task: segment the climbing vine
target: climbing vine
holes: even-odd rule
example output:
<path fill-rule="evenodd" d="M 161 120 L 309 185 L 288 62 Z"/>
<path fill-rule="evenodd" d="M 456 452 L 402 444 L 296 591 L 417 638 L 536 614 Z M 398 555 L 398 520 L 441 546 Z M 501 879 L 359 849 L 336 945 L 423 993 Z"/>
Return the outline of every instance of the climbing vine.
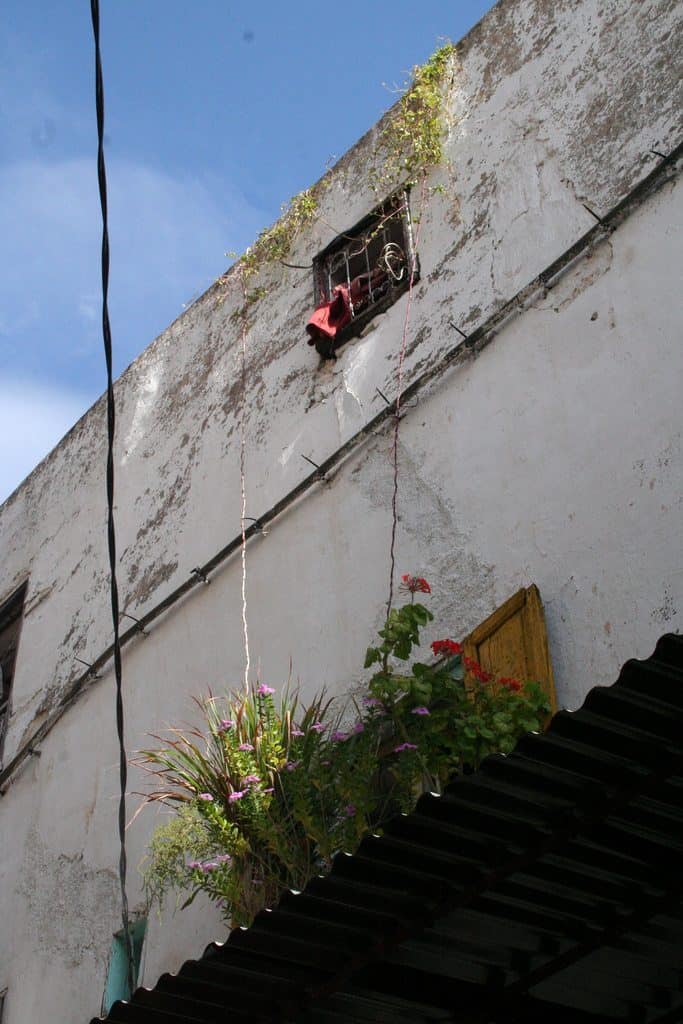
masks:
<path fill-rule="evenodd" d="M 249 247 L 241 257 L 239 262 L 245 278 L 251 277 L 265 264 L 284 259 L 289 255 L 294 240 L 301 230 L 316 217 L 318 210 L 318 194 L 324 186 L 320 183 L 299 193 L 282 207 L 282 216 L 273 225 L 261 232 L 253 245 Z"/>
<path fill-rule="evenodd" d="M 396 106 L 390 111 L 380 132 L 375 152 L 375 163 L 370 172 L 370 182 L 376 194 L 385 194 L 400 181 L 421 176 L 443 160 L 443 140 L 447 127 L 444 105 L 444 83 L 455 52 L 453 44 L 449 42 L 434 52 L 425 64 L 414 68 L 410 83 Z"/>
<path fill-rule="evenodd" d="M 396 188 L 397 184 L 424 174 L 443 160 L 443 140 L 446 130 L 446 119 L 444 107 L 444 83 L 456 48 L 449 42 L 437 50 L 424 65 L 415 67 L 405 92 L 387 117 L 378 137 L 369 174 L 369 182 L 376 195 L 384 197 Z M 315 185 L 297 194 L 282 207 L 282 216 L 272 225 L 261 232 L 255 242 L 240 256 L 233 252 L 245 282 L 265 266 L 274 262 L 286 260 L 299 233 L 318 217 L 320 195 L 329 186 L 330 178 L 328 173 Z M 243 318 L 251 305 L 266 294 L 263 288 L 249 292 L 250 301 L 236 315 L 235 319 Z"/>
<path fill-rule="evenodd" d="M 230 317 L 231 323 L 246 322 L 248 318 L 249 310 L 259 301 L 267 295 L 267 289 L 261 286 L 246 292 L 244 287 L 245 283 L 244 277 L 241 276 L 240 279 L 243 285 L 243 296 L 244 300 L 243 305 L 234 310 Z"/>
<path fill-rule="evenodd" d="M 261 232 L 254 243 L 241 256 L 235 252 L 229 252 L 230 256 L 236 259 L 235 269 L 238 271 L 240 283 L 245 299 L 243 305 L 234 311 L 231 317 L 232 322 L 246 321 L 251 307 L 267 294 L 267 288 L 259 287 L 247 292 L 246 283 L 264 266 L 274 262 L 284 260 L 289 254 L 295 238 L 304 227 L 316 218 L 318 210 L 318 195 L 327 185 L 327 181 L 323 179 L 315 185 L 299 193 L 282 206 L 282 215 L 275 223 Z M 218 303 L 222 304 L 227 295 L 226 287 L 230 276 L 230 271 L 220 278 L 218 283 L 221 287 L 218 294 Z"/>

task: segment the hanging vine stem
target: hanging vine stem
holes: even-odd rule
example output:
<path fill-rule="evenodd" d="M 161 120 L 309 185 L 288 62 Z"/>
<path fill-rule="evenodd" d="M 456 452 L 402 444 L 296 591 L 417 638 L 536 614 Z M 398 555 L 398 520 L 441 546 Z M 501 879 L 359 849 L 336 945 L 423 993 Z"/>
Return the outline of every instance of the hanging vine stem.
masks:
<path fill-rule="evenodd" d="M 246 366 L 246 343 L 248 328 L 246 310 L 248 306 L 248 296 L 245 277 L 244 273 L 240 273 L 239 277 L 245 303 L 244 313 L 241 319 L 241 379 L 240 428 L 240 483 L 241 505 L 241 584 L 242 618 L 244 650 L 245 665 L 244 670 L 245 691 L 249 684 L 250 660 L 249 633 L 248 629 L 246 588 L 247 578 L 246 549 L 247 545 L 246 530 L 246 385 L 247 381 Z"/>
<path fill-rule="evenodd" d="M 392 493 L 392 522 L 390 542 L 390 560 L 387 608 L 387 618 L 391 612 L 394 595 L 395 555 L 398 515 L 397 510 L 398 488 L 399 479 L 398 450 L 402 383 L 414 284 L 417 264 L 417 254 L 426 194 L 426 173 L 424 170 L 421 176 L 419 205 L 416 231 L 411 262 L 405 315 L 403 325 L 401 346 L 398 363 L 392 451 L 393 478 Z"/>

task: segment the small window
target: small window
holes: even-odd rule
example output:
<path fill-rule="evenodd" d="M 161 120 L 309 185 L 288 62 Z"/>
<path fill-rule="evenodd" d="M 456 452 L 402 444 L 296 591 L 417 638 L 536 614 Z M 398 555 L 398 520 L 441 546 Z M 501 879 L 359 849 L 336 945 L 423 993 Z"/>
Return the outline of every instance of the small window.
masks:
<path fill-rule="evenodd" d="M 4 1016 L 4 1010 L 5 1000 L 7 993 L 6 989 L 0 992 L 0 1024 L 2 1023 Z"/>
<path fill-rule="evenodd" d="M 114 935 L 110 960 L 102 1007 L 104 1013 L 109 1013 L 114 1003 L 119 1000 L 129 1000 L 132 994 L 130 990 L 126 947 L 124 931 L 122 930 Z M 146 928 L 147 918 L 140 918 L 130 924 L 130 933 L 132 942 L 134 977 L 136 985 L 139 979 L 143 944 Z"/>
<path fill-rule="evenodd" d="M 484 669 L 500 676 L 507 675 L 523 680 L 532 680 L 540 683 L 546 694 L 553 714 L 557 709 L 557 700 L 546 629 L 544 612 L 538 588 L 534 585 L 517 592 L 475 629 L 463 642 L 464 654 L 481 664 Z"/>
<path fill-rule="evenodd" d="M 402 190 L 391 197 L 357 225 L 336 238 L 314 261 L 314 293 L 316 308 L 307 325 L 309 341 L 323 357 L 332 358 L 336 349 L 348 339 L 358 335 L 369 320 L 389 307 L 408 288 L 415 256 L 410 215 L 408 190 Z M 418 266 L 414 263 L 414 281 L 418 276 Z"/>
<path fill-rule="evenodd" d="M 24 601 L 27 587 L 25 583 L 14 595 L 0 607 L 0 764 L 1 762 L 3 745 L 10 709 L 10 699 L 16 661 L 19 637 L 23 616 Z"/>

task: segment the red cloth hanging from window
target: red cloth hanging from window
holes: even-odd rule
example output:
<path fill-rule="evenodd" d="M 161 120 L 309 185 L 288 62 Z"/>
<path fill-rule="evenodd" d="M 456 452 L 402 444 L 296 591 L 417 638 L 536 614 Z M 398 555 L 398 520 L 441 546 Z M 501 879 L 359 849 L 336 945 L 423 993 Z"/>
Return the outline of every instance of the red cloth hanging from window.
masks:
<path fill-rule="evenodd" d="M 315 309 L 306 326 L 309 337 L 308 343 L 312 345 L 321 337 L 334 338 L 338 332 L 351 321 L 352 317 L 348 286 L 339 284 L 333 290 L 331 300 L 322 303 Z"/>
<path fill-rule="evenodd" d="M 370 283 L 375 289 L 386 277 L 386 273 L 377 267 L 370 275 L 366 273 L 359 275 L 350 282 L 350 297 L 348 284 L 338 284 L 333 288 L 331 299 L 317 306 L 305 327 L 309 335 L 308 343 L 312 345 L 321 337 L 334 339 L 337 333 L 351 321 L 353 314 L 352 310 L 366 303 L 370 295 Z"/>

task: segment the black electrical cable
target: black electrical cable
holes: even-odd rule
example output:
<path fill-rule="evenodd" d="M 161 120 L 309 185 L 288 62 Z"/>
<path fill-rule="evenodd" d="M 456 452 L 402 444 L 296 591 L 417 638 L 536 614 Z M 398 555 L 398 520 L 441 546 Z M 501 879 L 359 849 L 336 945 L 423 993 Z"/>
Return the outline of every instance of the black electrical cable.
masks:
<path fill-rule="evenodd" d="M 124 737 L 124 714 L 122 692 L 122 664 L 119 628 L 119 600 L 116 573 L 116 546 L 114 512 L 114 462 L 115 406 L 112 365 L 112 341 L 108 308 L 109 258 L 106 175 L 104 153 L 104 101 L 100 43 L 99 0 L 91 0 L 91 10 L 95 47 L 96 105 L 98 144 L 97 168 L 102 220 L 101 270 L 102 274 L 102 326 L 107 375 L 107 430 L 108 440 L 106 474 L 107 512 L 107 531 L 110 569 L 110 591 L 114 638 L 113 647 L 116 694 L 116 722 L 119 750 L 120 789 L 118 823 L 120 849 L 119 860 L 119 875 L 121 894 L 121 912 L 128 970 L 129 991 L 131 995 L 136 984 L 126 888 L 127 861 L 125 842 L 126 813 L 127 761 Z"/>

